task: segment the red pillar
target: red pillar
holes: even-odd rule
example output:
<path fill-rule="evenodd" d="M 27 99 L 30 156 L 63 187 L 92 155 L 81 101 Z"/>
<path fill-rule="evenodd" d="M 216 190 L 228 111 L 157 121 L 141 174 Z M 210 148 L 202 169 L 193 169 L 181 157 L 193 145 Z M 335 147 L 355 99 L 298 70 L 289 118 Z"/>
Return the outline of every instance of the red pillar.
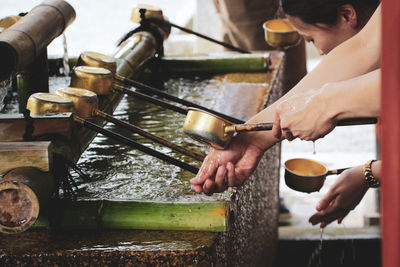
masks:
<path fill-rule="evenodd" d="M 382 226 L 382 267 L 400 267 L 400 0 L 384 0 L 382 10 L 382 78 L 381 101 L 382 135 L 381 147 L 382 163 L 381 196 Z"/>

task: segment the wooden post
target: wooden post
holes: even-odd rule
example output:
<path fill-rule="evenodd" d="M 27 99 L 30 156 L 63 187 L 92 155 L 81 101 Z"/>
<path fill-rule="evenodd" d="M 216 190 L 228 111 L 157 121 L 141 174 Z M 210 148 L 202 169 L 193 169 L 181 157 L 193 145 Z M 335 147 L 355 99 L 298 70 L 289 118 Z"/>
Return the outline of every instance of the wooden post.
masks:
<path fill-rule="evenodd" d="M 63 114 L 45 115 L 31 115 L 33 122 L 33 127 L 32 138 L 39 138 L 48 135 L 60 134 L 68 136 L 71 132 L 72 118 L 72 113 L 61 113 Z M 26 121 L 23 114 L 0 114 L 0 142 L 8 142 L 23 141 L 23 137 L 25 133 L 26 129 Z"/>
<path fill-rule="evenodd" d="M 54 179 L 50 173 L 41 171 L 37 168 L 31 167 L 21 167 L 12 170 L 6 174 L 0 183 L 0 233 L 4 233 L 9 234 L 22 232 L 31 227 L 37 219 L 39 214 L 39 210 L 46 206 L 54 191 Z"/>
<path fill-rule="evenodd" d="M 43 171 L 49 171 L 52 163 L 52 157 L 51 142 L 46 141 L 38 142 L 0 142 L 0 175 L 12 169 L 19 167 L 27 166 L 39 168 Z"/>
<path fill-rule="evenodd" d="M 382 267 L 397 267 L 400 263 L 400 176 L 400 89 L 400 30 L 400 1 L 396 0 L 384 0 L 382 6 L 382 50 L 381 54 L 382 62 L 381 110 L 382 124 L 382 140 L 381 144 L 382 166 L 381 193 L 382 227 Z"/>

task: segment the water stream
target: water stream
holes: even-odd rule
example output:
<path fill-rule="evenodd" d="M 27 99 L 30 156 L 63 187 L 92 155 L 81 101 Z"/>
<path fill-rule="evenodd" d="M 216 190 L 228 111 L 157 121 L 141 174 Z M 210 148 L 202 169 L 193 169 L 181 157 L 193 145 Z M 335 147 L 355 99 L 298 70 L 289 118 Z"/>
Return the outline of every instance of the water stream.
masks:
<path fill-rule="evenodd" d="M 322 250 L 323 238 L 323 234 L 324 228 L 320 228 L 320 241 L 318 245 L 313 252 L 310 257 L 308 263 L 307 267 L 314 267 L 312 266 L 318 267 L 322 267 Z"/>
<path fill-rule="evenodd" d="M 68 77 L 70 72 L 69 62 L 68 51 L 67 41 L 65 33 L 62 34 L 63 42 L 63 73 L 65 77 Z"/>

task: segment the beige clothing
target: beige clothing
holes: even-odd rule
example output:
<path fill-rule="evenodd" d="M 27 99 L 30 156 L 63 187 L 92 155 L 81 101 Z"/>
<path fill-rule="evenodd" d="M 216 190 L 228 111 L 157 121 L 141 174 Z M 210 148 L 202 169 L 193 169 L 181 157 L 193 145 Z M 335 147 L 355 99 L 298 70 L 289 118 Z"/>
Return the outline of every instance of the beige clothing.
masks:
<path fill-rule="evenodd" d="M 265 21 L 278 17 L 282 17 L 282 13 L 279 9 L 279 0 L 213 0 L 216 8 L 221 20 L 223 29 L 223 37 L 224 41 L 240 48 L 248 50 L 269 50 L 272 48 L 265 42 L 264 31 L 262 26 Z M 283 87 L 285 92 L 291 89 L 306 73 L 305 45 L 303 41 L 297 46 L 286 50 L 286 58 L 284 70 L 284 83 Z"/>

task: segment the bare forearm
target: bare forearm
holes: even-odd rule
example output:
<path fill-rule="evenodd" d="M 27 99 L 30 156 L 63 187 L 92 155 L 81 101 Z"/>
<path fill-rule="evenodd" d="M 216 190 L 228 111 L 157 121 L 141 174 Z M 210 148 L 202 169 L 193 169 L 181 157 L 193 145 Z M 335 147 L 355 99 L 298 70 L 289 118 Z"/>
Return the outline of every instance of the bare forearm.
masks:
<path fill-rule="evenodd" d="M 380 56 L 380 7 L 379 7 L 368 23 L 357 35 L 340 45 L 329 53 L 326 57 L 313 71 L 308 74 L 292 89 L 285 95 L 273 104 L 262 111 L 249 120 L 248 123 L 265 122 L 273 122 L 275 116 L 276 108 L 281 102 L 294 95 L 319 88 L 328 83 L 333 83 L 350 79 L 375 70 L 379 68 Z M 245 133 L 252 139 L 261 144 L 262 149 L 267 149 L 278 141 L 270 132 L 260 132 L 256 133 Z M 346 116 L 352 116 L 346 112 Z"/>
<path fill-rule="evenodd" d="M 336 120 L 359 117 L 378 117 L 380 109 L 380 68 L 364 75 L 348 80 L 340 82 L 328 84 L 324 86 L 323 91 L 326 91 L 327 112 L 330 112 L 330 117 Z"/>

